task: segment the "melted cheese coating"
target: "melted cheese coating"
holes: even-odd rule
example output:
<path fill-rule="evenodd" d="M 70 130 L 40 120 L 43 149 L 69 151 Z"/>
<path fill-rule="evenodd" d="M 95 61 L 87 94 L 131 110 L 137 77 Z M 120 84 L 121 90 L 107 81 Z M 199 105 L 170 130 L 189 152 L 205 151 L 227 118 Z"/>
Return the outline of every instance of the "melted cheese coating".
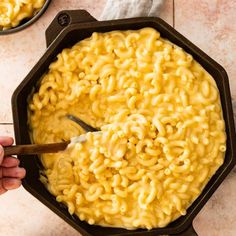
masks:
<path fill-rule="evenodd" d="M 91 37 L 81 41 L 71 48 L 65 49 L 57 56 L 57 60 L 50 65 L 48 73 L 44 75 L 38 91 L 33 96 L 29 103 L 29 121 L 32 131 L 32 137 L 35 143 L 48 143 L 66 140 L 84 133 L 80 126 L 64 117 L 68 114 L 73 114 L 94 127 L 100 128 L 101 132 L 84 134 L 85 142 L 71 144 L 64 152 L 43 155 L 41 159 L 45 168 L 41 180 L 58 201 L 67 205 L 70 214 L 75 214 L 83 221 L 93 224 L 114 227 L 122 227 L 127 229 L 164 227 L 172 221 L 185 214 L 187 209 L 200 194 L 206 184 L 223 162 L 226 148 L 226 134 L 218 90 L 214 80 L 201 65 L 182 49 L 165 39 L 161 38 L 159 32 L 151 28 L 145 28 L 135 31 L 114 31 L 106 33 L 93 33 Z"/>

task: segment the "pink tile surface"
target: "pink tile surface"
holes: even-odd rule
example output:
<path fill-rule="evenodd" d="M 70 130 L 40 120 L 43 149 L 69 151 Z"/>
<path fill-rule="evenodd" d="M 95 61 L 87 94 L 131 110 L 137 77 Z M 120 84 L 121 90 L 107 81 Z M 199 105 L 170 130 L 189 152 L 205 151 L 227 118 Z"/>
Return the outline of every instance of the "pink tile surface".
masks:
<path fill-rule="evenodd" d="M 159 17 L 166 21 L 166 22 L 172 26 L 173 26 L 173 9 L 174 11 L 173 6 L 174 0 L 164 0 L 164 3 L 161 10 L 160 15 Z"/>
<path fill-rule="evenodd" d="M 236 16 L 235 12 L 236 6 L 236 0 L 207 1 L 209 0 L 191 1 L 175 0 L 175 28 L 203 50 L 224 67 L 228 73 L 230 81 L 232 95 L 236 100 L 236 69 L 235 65 L 236 57 Z M 236 207 L 234 203 L 236 199 L 236 169 L 227 178 L 216 192 L 197 217 L 194 222 L 194 227 L 200 236 L 236 236 L 236 227 L 235 223 L 236 219 Z M 234 101 L 234 107 L 236 112 L 236 104 Z"/>
<path fill-rule="evenodd" d="M 42 204 L 36 199 L 22 188 L 16 190 L 7 192 L 7 193 L 0 197 L 0 201 L 1 209 L 0 213 L 1 221 L 0 225 L 1 229 L 0 234 L 2 236 L 15 236 L 13 235 L 22 236 L 57 236 L 61 235 L 66 236 L 80 236 L 80 234 L 52 212 L 48 210 L 48 208 Z"/>

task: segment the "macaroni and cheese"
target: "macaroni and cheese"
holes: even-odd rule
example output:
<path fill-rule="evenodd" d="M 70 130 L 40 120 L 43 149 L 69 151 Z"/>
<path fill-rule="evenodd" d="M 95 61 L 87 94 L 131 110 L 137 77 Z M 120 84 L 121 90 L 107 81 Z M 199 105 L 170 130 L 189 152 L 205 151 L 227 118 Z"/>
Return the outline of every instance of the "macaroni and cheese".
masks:
<path fill-rule="evenodd" d="M 18 26 L 23 19 L 33 17 L 43 6 L 45 2 L 45 0 L 1 0 L 0 3 L 0 30 L 4 30 L 12 28 Z"/>
<path fill-rule="evenodd" d="M 49 67 L 49 71 L 43 77 L 38 90 L 33 95 L 29 103 L 29 120 L 32 137 L 35 143 L 48 143 L 66 140 L 82 134 L 85 138 L 86 142 L 71 143 L 65 151 L 55 154 L 43 154 L 41 159 L 45 169 L 41 176 L 41 180 L 58 201 L 67 205 L 70 214 L 76 214 L 80 220 L 93 224 L 112 227 L 121 227 L 129 229 L 163 227 L 172 221 L 185 214 L 187 209 L 200 194 L 206 184 L 223 162 L 226 149 L 226 140 L 225 127 L 218 89 L 212 77 L 184 50 L 165 39 L 161 38 L 159 32 L 152 28 L 144 28 L 139 30 L 115 31 L 104 33 L 93 33 L 91 37 L 79 42 L 71 48 L 64 49 Z M 66 114 L 73 114 L 92 126 L 100 128 L 101 132 L 86 133 L 75 123 L 66 118 Z"/>

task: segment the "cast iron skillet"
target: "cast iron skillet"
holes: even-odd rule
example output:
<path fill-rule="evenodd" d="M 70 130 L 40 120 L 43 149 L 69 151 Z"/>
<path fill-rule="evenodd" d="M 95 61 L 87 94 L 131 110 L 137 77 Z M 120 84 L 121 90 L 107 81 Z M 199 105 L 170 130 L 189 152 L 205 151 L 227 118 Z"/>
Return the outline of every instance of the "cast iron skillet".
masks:
<path fill-rule="evenodd" d="M 236 163 L 235 154 L 236 148 L 234 123 L 228 77 L 225 71 L 222 67 L 169 25 L 159 18 L 150 17 L 142 18 L 136 18 L 98 22 L 87 12 L 83 10 L 77 10 L 73 11 L 61 11 L 55 18 L 49 27 L 46 32 L 47 49 L 45 53 L 39 61 L 34 67 L 15 91 L 12 97 L 12 105 L 15 135 L 17 144 L 25 144 L 30 143 L 27 121 L 27 100 L 33 89 L 37 89 L 37 84 L 42 76 L 47 70 L 49 65 L 64 48 L 70 47 L 80 40 L 90 36 L 94 32 L 105 32 L 113 30 L 118 30 L 139 29 L 145 27 L 152 27 L 156 29 L 160 32 L 162 37 L 166 38 L 183 48 L 187 52 L 191 54 L 214 78 L 219 89 L 226 129 L 227 137 L 227 149 L 224 163 L 211 179 L 201 194 L 196 200 L 188 209 L 186 215 L 181 217 L 164 228 L 157 228 L 149 231 L 145 230 L 140 230 L 130 231 L 118 228 L 109 228 L 89 225 L 85 222 L 81 222 L 76 216 L 71 216 L 65 207 L 56 201 L 54 197 L 50 194 L 39 180 L 39 172 L 42 167 L 38 161 L 37 156 L 28 157 L 24 156 L 19 157 L 23 166 L 27 171 L 26 177 L 23 181 L 23 186 L 33 195 L 82 234 L 88 236 L 128 236 L 143 235 L 147 236 L 166 235 L 179 235 L 192 236 L 197 235 L 192 226 L 192 221 L 227 175 Z"/>
<path fill-rule="evenodd" d="M 23 19 L 19 25 L 13 28 L 6 30 L 0 30 L 0 35 L 5 35 L 13 33 L 20 31 L 24 29 L 35 22 L 41 17 L 48 7 L 51 1 L 52 0 L 46 0 L 43 6 L 36 15 L 29 19 L 30 18 Z"/>

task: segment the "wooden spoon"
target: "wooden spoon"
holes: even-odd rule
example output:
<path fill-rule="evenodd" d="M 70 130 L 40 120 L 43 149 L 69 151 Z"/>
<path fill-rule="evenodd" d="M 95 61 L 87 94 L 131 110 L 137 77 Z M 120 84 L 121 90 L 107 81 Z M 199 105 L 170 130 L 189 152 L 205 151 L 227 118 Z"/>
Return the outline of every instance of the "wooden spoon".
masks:
<path fill-rule="evenodd" d="M 19 145 L 3 147 L 4 151 L 4 157 L 14 155 L 29 155 L 47 153 L 54 153 L 65 150 L 68 145 L 70 142 L 71 141 L 67 141 L 65 142 L 58 143 L 44 144 L 35 144 L 23 145 Z"/>

